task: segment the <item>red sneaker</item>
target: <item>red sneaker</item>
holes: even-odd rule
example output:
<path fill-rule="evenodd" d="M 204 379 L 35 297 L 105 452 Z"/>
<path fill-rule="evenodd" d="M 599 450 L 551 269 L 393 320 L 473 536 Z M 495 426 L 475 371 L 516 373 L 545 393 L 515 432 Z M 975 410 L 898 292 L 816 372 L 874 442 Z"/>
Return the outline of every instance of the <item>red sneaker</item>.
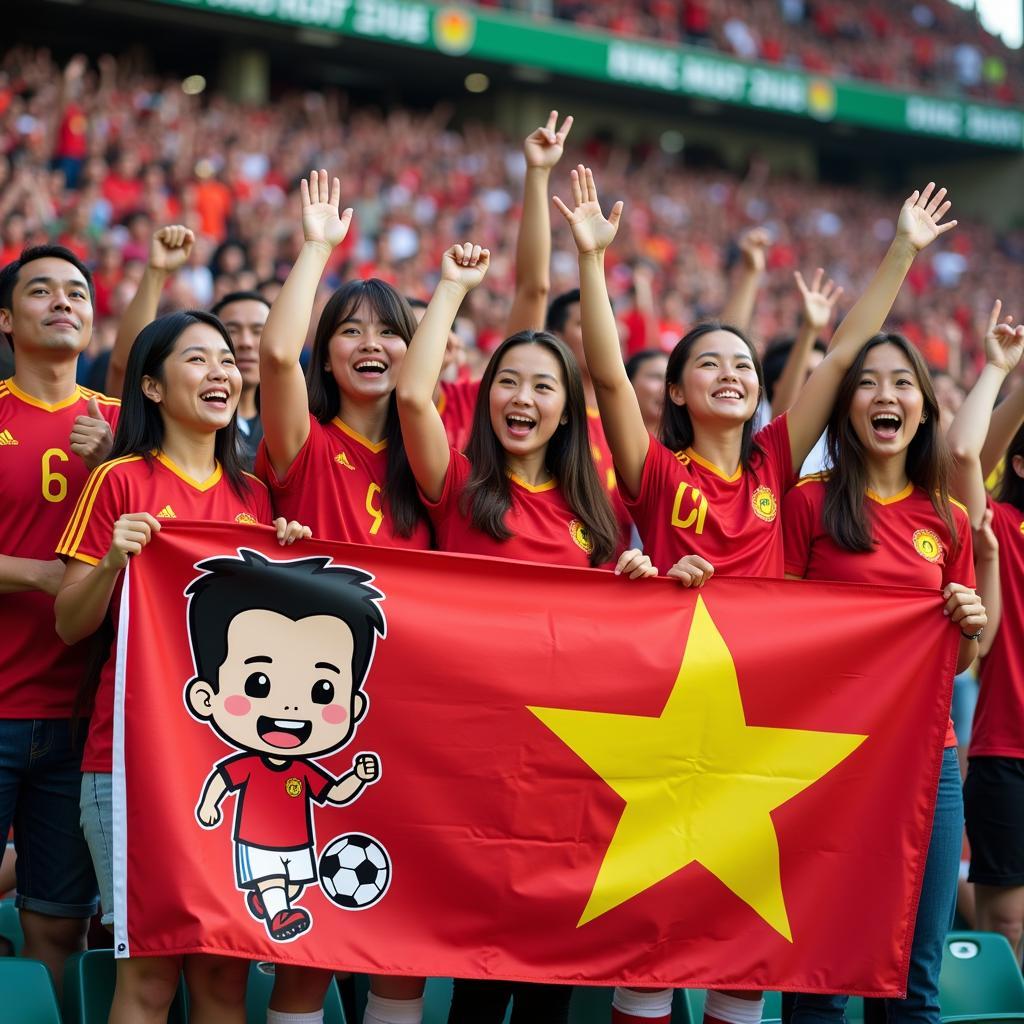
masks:
<path fill-rule="evenodd" d="M 247 891 L 246 902 L 247 908 L 253 917 L 261 921 L 266 919 L 266 909 L 261 894 L 258 889 L 251 889 Z"/>
<path fill-rule="evenodd" d="M 270 937 L 278 941 L 282 941 L 290 939 L 307 930 L 311 924 L 311 919 L 309 914 L 301 908 L 291 908 L 278 912 L 267 924 Z"/>

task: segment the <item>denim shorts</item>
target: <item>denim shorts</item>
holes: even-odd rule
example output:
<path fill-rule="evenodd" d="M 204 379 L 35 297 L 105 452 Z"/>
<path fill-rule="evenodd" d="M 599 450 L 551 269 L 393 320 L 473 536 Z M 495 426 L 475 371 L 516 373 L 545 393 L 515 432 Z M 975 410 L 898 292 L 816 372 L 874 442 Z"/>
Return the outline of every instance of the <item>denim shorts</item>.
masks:
<path fill-rule="evenodd" d="M 69 719 L 0 719 L 0 836 L 5 840 L 10 826 L 15 828 L 17 907 L 49 916 L 78 919 L 91 917 L 98 908 L 97 889 L 92 864 L 80 824 L 79 797 L 80 792 L 82 747 L 88 722 L 78 722 L 75 729 Z"/>
<path fill-rule="evenodd" d="M 85 836 L 99 888 L 103 924 L 112 928 L 114 921 L 114 910 L 112 810 L 112 775 L 108 773 L 87 773 L 81 775 L 80 797 L 81 826 Z"/>

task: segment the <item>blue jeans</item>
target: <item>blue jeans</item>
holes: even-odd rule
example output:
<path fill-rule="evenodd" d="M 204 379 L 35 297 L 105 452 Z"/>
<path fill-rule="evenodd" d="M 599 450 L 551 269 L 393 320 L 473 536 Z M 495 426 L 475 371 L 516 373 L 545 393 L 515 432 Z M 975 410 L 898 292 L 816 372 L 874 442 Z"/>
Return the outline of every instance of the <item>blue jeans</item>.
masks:
<path fill-rule="evenodd" d="M 953 923 L 963 831 L 963 802 L 957 748 L 944 749 L 933 823 L 911 951 L 907 996 L 905 1000 L 886 999 L 888 1024 L 940 1024 L 938 983 L 945 937 Z M 790 1024 L 838 1024 L 845 1021 L 845 1008 L 849 997 L 841 995 L 799 994 L 796 998 Z"/>
<path fill-rule="evenodd" d="M 0 849 L 6 840 L 10 825 L 14 825 L 16 850 L 17 906 L 44 915 L 66 918 L 90 918 L 96 911 L 98 903 L 96 880 L 79 820 L 82 744 L 89 723 L 81 721 L 74 736 L 70 719 L 0 719 Z"/>

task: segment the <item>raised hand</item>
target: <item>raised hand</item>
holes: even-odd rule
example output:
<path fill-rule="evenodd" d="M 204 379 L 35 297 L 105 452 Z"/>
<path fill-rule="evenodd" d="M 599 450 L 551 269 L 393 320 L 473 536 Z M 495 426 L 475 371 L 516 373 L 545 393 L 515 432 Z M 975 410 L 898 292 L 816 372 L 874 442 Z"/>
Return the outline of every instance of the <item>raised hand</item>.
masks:
<path fill-rule="evenodd" d="M 935 192 L 935 183 L 929 182 L 921 192 L 915 190 L 904 203 L 899 216 L 897 227 L 897 238 L 904 238 L 918 253 L 938 237 L 958 225 L 956 220 L 941 223 L 942 219 L 952 206 L 949 200 L 944 201 L 947 190 L 942 188 Z"/>
<path fill-rule="evenodd" d="M 149 265 L 152 269 L 172 273 L 184 265 L 190 256 L 195 240 L 195 234 L 183 225 L 170 225 L 159 228 L 154 234 L 151 243 L 149 255 Z"/>
<path fill-rule="evenodd" d="M 573 123 L 572 115 L 566 117 L 560 129 L 556 130 L 558 111 L 551 110 L 546 126 L 536 128 L 524 141 L 524 153 L 528 167 L 544 168 L 549 170 L 557 164 L 563 153 L 564 143 Z"/>
<path fill-rule="evenodd" d="M 1024 325 L 1012 326 L 1013 316 L 1006 316 L 1000 323 L 1001 301 L 997 299 L 992 308 L 984 342 L 987 363 L 1009 373 L 1015 369 L 1024 355 Z"/>
<path fill-rule="evenodd" d="M 830 277 L 822 287 L 823 268 L 817 268 L 809 287 L 798 270 L 794 272 L 794 279 L 801 294 L 803 306 L 802 312 L 804 324 L 816 331 L 826 328 L 834 316 L 836 304 L 843 293 L 843 288 L 836 285 Z"/>
<path fill-rule="evenodd" d="M 467 292 L 482 282 L 488 270 L 490 255 L 489 250 L 469 242 L 452 246 L 443 254 L 441 279 L 462 286 Z"/>
<path fill-rule="evenodd" d="M 766 269 L 767 251 L 770 247 L 771 240 L 769 231 L 761 226 L 744 232 L 739 241 L 739 247 L 742 258 L 748 268 L 757 272 L 762 272 Z"/>
<path fill-rule="evenodd" d="M 307 182 L 304 178 L 300 184 L 302 207 L 302 224 L 305 240 L 334 248 L 342 242 L 347 235 L 353 214 L 352 208 L 340 209 L 340 180 L 336 177 L 331 180 L 329 186 L 327 170 L 311 171 Z"/>
<path fill-rule="evenodd" d="M 113 435 L 109 424 L 101 415 L 97 400 L 93 397 L 87 402 L 87 415 L 80 415 L 75 418 L 69 440 L 69 446 L 72 452 L 82 459 L 88 469 L 92 470 L 105 461 L 112 447 Z"/>
<path fill-rule="evenodd" d="M 607 219 L 603 215 L 591 169 L 580 164 L 571 174 L 574 208 L 570 209 L 558 196 L 553 197 L 553 201 L 568 222 L 580 255 L 603 252 L 615 237 L 623 209 L 623 202 L 619 201 L 614 204 Z"/>

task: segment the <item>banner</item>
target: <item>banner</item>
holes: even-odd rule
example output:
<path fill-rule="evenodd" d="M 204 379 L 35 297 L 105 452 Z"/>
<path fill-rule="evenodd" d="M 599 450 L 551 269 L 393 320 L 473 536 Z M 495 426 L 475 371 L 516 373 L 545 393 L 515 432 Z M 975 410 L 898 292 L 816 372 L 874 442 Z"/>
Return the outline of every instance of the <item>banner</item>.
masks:
<path fill-rule="evenodd" d="M 173 521 L 129 565 L 122 604 L 115 739 L 116 951 L 121 956 L 203 951 L 371 973 L 637 985 L 786 989 L 894 996 L 903 991 L 936 789 L 958 638 L 937 592 L 784 581 L 716 579 L 698 593 L 669 580 L 630 581 L 605 572 L 312 541 L 281 549 L 269 529 Z"/>
<path fill-rule="evenodd" d="M 559 74 L 720 102 L 740 107 L 827 122 L 832 121 L 903 134 L 929 136 L 1005 150 L 1020 150 L 1024 144 L 1024 112 L 1012 107 L 897 90 L 876 84 L 767 64 L 744 61 L 700 47 L 628 38 L 554 19 L 542 21 L 520 14 L 410 0 L 161 0 L 184 8 L 292 25 L 351 37 L 410 47 L 441 54 L 539 68 Z"/>

